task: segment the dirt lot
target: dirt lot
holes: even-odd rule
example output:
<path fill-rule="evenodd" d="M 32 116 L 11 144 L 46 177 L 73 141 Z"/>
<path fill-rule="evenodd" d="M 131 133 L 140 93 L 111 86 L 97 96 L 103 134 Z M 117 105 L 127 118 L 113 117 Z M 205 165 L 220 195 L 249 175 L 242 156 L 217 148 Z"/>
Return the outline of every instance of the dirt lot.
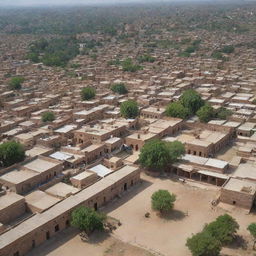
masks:
<path fill-rule="evenodd" d="M 118 200 L 109 204 L 104 210 L 111 216 L 121 221 L 122 225 L 114 232 L 112 237 L 104 235 L 95 235 L 90 243 L 82 243 L 76 232 L 72 229 L 67 230 L 37 249 L 29 256 L 41 256 L 45 255 L 56 256 L 68 256 L 72 255 L 77 256 L 83 255 L 104 256 L 144 256 L 155 255 L 178 256 L 188 256 L 190 253 L 185 245 L 187 237 L 194 233 L 201 231 L 205 223 L 212 221 L 218 216 L 226 212 L 230 213 L 237 220 L 240 225 L 239 235 L 244 236 L 230 248 L 223 248 L 222 255 L 235 256 L 254 256 L 253 252 L 241 248 L 246 246 L 246 242 L 251 239 L 246 229 L 249 223 L 255 221 L 255 215 L 249 215 L 243 210 L 224 205 L 223 207 L 211 207 L 211 201 L 216 198 L 218 191 L 216 187 L 205 185 L 199 185 L 195 183 L 183 184 L 167 179 L 153 178 L 143 175 L 144 182 L 135 188 Z M 160 218 L 156 213 L 151 210 L 150 203 L 150 198 L 153 192 L 159 189 L 166 189 L 177 195 L 177 199 L 174 210 L 167 216 Z M 150 212 L 150 219 L 144 216 L 146 212 Z M 250 243 L 247 248 L 252 248 Z"/>
<path fill-rule="evenodd" d="M 77 230 L 71 228 L 62 232 L 61 232 L 56 236 L 34 250 L 27 256 L 86 256 L 149 256 L 154 256 L 151 253 L 141 248 L 123 242 L 115 238 L 103 233 L 94 233 L 90 239 L 90 243 L 82 242 L 78 234 Z"/>

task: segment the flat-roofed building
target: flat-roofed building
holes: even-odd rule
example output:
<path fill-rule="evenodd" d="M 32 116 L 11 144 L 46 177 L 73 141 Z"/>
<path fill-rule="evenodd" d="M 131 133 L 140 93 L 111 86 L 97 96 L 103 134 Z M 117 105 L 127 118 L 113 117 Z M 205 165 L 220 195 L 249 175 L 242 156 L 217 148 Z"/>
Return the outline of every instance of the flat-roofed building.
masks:
<path fill-rule="evenodd" d="M 164 108 L 149 106 L 151 107 L 146 108 L 142 110 L 141 111 L 140 116 L 144 118 L 153 118 L 158 119 L 163 117 L 165 112 L 165 109 Z"/>
<path fill-rule="evenodd" d="M 44 211 L 51 207 L 60 201 L 61 200 L 56 197 L 52 196 L 42 191 L 38 190 L 26 195 L 25 199 L 27 204 L 28 209 L 33 213 L 39 213 Z"/>
<path fill-rule="evenodd" d="M 146 132 L 142 132 L 144 133 L 134 133 L 130 135 L 125 138 L 125 144 L 130 147 L 134 150 L 137 151 L 141 149 L 146 142 L 152 139 L 158 138 L 158 134 Z"/>
<path fill-rule="evenodd" d="M 93 172 L 91 172 L 87 170 L 77 175 L 70 178 L 71 183 L 73 186 L 81 189 L 89 186 L 96 182 L 99 178 L 97 174 Z"/>
<path fill-rule="evenodd" d="M 58 232 L 66 228 L 70 225 L 71 213 L 76 207 L 83 205 L 89 207 L 93 207 L 97 209 L 116 197 L 121 195 L 131 187 L 140 181 L 140 172 L 138 168 L 133 166 L 126 166 L 113 173 L 78 193 L 63 200 L 49 208 L 49 209 L 35 215 L 16 226 L 1 235 L 0 244 L 0 255 L 25 255 L 36 246 L 37 246 L 48 240 Z"/>
<path fill-rule="evenodd" d="M 62 199 L 66 198 L 79 192 L 80 191 L 79 189 L 65 183 L 61 182 L 58 183 L 46 189 L 44 192 L 55 197 Z"/>
<path fill-rule="evenodd" d="M 7 224 L 26 213 L 26 208 L 25 201 L 24 197 L 12 192 L 7 193 L 7 194 L 0 196 L 0 222 L 4 224 Z"/>
<path fill-rule="evenodd" d="M 0 177 L 0 183 L 8 189 L 19 194 L 23 194 L 31 190 L 40 184 L 41 182 L 40 174 L 31 170 L 24 169 L 19 170 L 15 169 L 1 176 Z"/>
<path fill-rule="evenodd" d="M 256 191 L 256 182 L 251 181 L 243 179 L 231 178 L 223 185 L 221 189 L 220 200 L 221 202 L 242 207 L 249 210 L 251 209 L 255 199 Z"/>

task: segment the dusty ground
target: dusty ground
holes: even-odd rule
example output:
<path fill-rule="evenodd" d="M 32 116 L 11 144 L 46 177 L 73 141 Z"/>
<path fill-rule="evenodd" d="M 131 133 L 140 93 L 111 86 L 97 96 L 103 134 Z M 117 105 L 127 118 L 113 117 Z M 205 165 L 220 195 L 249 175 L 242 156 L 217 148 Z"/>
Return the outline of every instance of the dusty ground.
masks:
<path fill-rule="evenodd" d="M 76 230 L 71 228 L 62 232 L 61 232 L 55 237 L 49 241 L 48 241 L 31 252 L 28 256 L 85 256 L 148 256 L 154 256 L 151 253 L 141 248 L 123 242 L 115 238 L 103 233 L 97 233 L 93 234 L 89 243 L 82 242 Z"/>
<path fill-rule="evenodd" d="M 77 235 L 72 229 L 62 232 L 58 236 L 37 249 L 29 256 L 41 256 L 45 255 L 56 256 L 78 256 L 82 255 L 103 256 L 145 256 L 154 255 L 177 256 L 188 256 L 190 253 L 185 245 L 187 237 L 194 233 L 201 231 L 205 224 L 212 221 L 218 216 L 226 212 L 230 213 L 237 220 L 240 225 L 239 235 L 243 236 L 230 248 L 224 248 L 221 255 L 236 256 L 255 256 L 251 251 L 241 248 L 246 246 L 246 242 L 251 240 L 246 228 L 250 222 L 256 221 L 255 215 L 252 214 L 248 215 L 246 211 L 229 206 L 217 207 L 211 207 L 211 201 L 216 198 L 219 192 L 214 186 L 203 185 L 192 182 L 188 184 L 183 184 L 167 179 L 153 178 L 143 175 L 144 182 L 135 188 L 118 200 L 109 204 L 104 210 L 111 216 L 121 221 L 122 225 L 114 232 L 112 237 L 106 236 L 96 236 L 91 243 L 83 243 Z M 174 209 L 170 215 L 160 218 L 156 213 L 151 210 L 150 201 L 151 194 L 159 189 L 166 189 L 177 195 L 177 200 Z M 150 218 L 144 218 L 145 212 L 150 212 Z M 251 243 L 246 247 L 251 248 Z"/>

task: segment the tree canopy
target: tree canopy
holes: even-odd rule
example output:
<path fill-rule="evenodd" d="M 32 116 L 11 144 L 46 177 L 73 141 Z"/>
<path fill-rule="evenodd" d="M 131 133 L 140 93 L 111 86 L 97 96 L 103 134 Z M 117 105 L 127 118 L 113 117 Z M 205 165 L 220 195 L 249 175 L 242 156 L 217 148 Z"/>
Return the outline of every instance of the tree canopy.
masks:
<path fill-rule="evenodd" d="M 167 142 L 167 145 L 166 143 L 169 153 L 170 157 L 169 161 L 171 162 L 169 163 L 173 163 L 177 162 L 180 157 L 185 154 L 185 148 L 183 144 L 181 142 L 177 141 L 172 141 L 174 142 Z"/>
<path fill-rule="evenodd" d="M 212 106 L 208 104 L 207 104 L 203 106 L 196 112 L 196 114 L 201 122 L 207 123 L 208 122 L 215 116 L 215 112 Z"/>
<path fill-rule="evenodd" d="M 11 90 L 17 90 L 21 89 L 22 85 L 22 84 L 25 80 L 24 77 L 18 76 L 16 77 L 12 77 L 10 81 L 9 82 L 9 86 Z"/>
<path fill-rule="evenodd" d="M 204 102 L 201 97 L 196 91 L 192 89 L 187 89 L 182 95 L 180 99 L 181 104 L 185 107 L 193 114 L 195 114 L 204 104 Z"/>
<path fill-rule="evenodd" d="M 96 92 L 94 88 L 90 87 L 86 87 L 82 89 L 81 94 L 82 100 L 90 100 L 94 98 L 96 94 Z"/>
<path fill-rule="evenodd" d="M 51 66 L 56 66 L 65 67 L 68 62 L 79 54 L 79 50 L 78 43 L 75 37 L 69 36 L 71 37 L 56 38 L 49 40 L 47 40 L 44 38 L 41 39 L 32 43 L 30 47 L 29 52 L 27 55 L 27 58 L 36 63 L 41 61 L 44 65 Z"/>
<path fill-rule="evenodd" d="M 72 213 L 72 218 L 71 225 L 73 226 L 89 233 L 93 232 L 95 230 L 103 230 L 104 228 L 104 222 L 106 218 L 106 216 L 104 214 L 96 212 L 95 210 L 84 206 L 83 206 L 76 208 Z"/>
<path fill-rule="evenodd" d="M 5 167 L 7 167 L 19 162 L 23 161 L 25 158 L 25 152 L 23 147 L 20 143 L 13 141 L 10 141 L 0 144 L 0 166 Z"/>
<path fill-rule="evenodd" d="M 256 238 L 256 223 L 251 223 L 247 228 L 247 229 L 253 237 L 255 240 Z"/>
<path fill-rule="evenodd" d="M 214 237 L 209 233 L 207 232 L 200 232 L 187 239 L 186 245 L 189 249 L 191 252 L 193 256 L 217 256 L 220 254 L 221 248 L 221 243 Z"/>
<path fill-rule="evenodd" d="M 134 64 L 132 60 L 133 59 L 128 58 L 122 62 L 122 67 L 123 71 L 131 72 L 135 72 L 139 70 L 142 70 L 143 68 L 143 67 L 137 64 Z"/>
<path fill-rule="evenodd" d="M 137 58 L 139 63 L 147 62 L 152 63 L 155 61 L 155 57 L 153 57 L 147 54 L 143 55 L 142 55 Z"/>
<path fill-rule="evenodd" d="M 45 122 L 51 122 L 55 120 L 55 116 L 53 112 L 49 111 L 45 112 L 42 114 L 42 121 Z"/>
<path fill-rule="evenodd" d="M 127 119 L 132 118 L 132 119 L 137 117 L 139 113 L 139 110 L 137 102 L 133 100 L 128 100 L 124 102 L 123 101 L 120 107 L 120 111 L 122 116 Z"/>
<path fill-rule="evenodd" d="M 238 229 L 239 229 L 239 226 L 235 219 L 231 216 L 227 214 L 226 214 L 219 216 L 216 220 L 207 225 L 206 226 L 204 230 L 209 233 L 224 245 L 229 243 L 232 242 Z"/>
<path fill-rule="evenodd" d="M 171 103 L 167 106 L 166 111 L 166 115 L 171 117 L 175 117 L 179 118 L 184 119 L 188 118 L 189 114 L 190 114 L 188 109 L 184 107 L 181 103 L 182 102 L 175 102 Z"/>
<path fill-rule="evenodd" d="M 172 163 L 176 162 L 181 155 L 185 153 L 185 149 L 183 144 L 177 141 L 173 142 L 164 142 L 158 139 L 154 139 L 147 142 L 145 144 L 142 148 L 140 152 L 139 159 L 140 164 L 145 168 L 149 169 L 151 171 L 161 171 L 165 168 Z"/>
<path fill-rule="evenodd" d="M 234 113 L 232 111 L 224 107 L 220 107 L 216 112 L 216 117 L 220 119 L 227 120 L 229 116 L 230 116 Z"/>
<path fill-rule="evenodd" d="M 121 94 L 127 94 L 128 92 L 128 91 L 124 83 L 115 83 L 117 84 L 113 84 L 111 87 L 111 90 L 116 93 Z"/>
<path fill-rule="evenodd" d="M 155 192 L 154 192 L 151 197 L 151 201 L 152 209 L 159 211 L 161 213 L 169 211 L 173 208 L 175 200 L 176 200 L 176 196 L 175 194 L 171 194 L 169 191 L 165 190 L 159 190 Z"/>

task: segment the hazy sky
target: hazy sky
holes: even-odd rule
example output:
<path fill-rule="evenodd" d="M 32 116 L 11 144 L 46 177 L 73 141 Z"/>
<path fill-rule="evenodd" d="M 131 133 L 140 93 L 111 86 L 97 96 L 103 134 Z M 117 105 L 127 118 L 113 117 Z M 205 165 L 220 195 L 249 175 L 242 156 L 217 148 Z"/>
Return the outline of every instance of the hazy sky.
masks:
<path fill-rule="evenodd" d="M 0 0 L 0 6 L 24 6 L 45 5 L 68 5 L 87 4 L 92 5 L 97 4 L 122 3 L 127 3 L 146 2 L 177 2 L 186 1 L 191 2 L 195 1 L 200 2 L 206 1 L 211 2 L 221 2 L 224 0 Z M 242 3 L 242 1 L 246 2 L 251 1 L 256 1 L 254 0 L 240 0 Z M 228 1 L 230 0 L 225 0 Z"/>
<path fill-rule="evenodd" d="M 34 5 L 66 5 L 85 4 L 100 4 L 113 3 L 117 3 L 136 2 L 140 2 L 143 0 L 0 0 L 0 5 L 23 5 L 27 6 Z M 165 2 L 169 0 L 153 0 L 156 1 L 161 2 Z"/>
<path fill-rule="evenodd" d="M 0 6 L 7 6 L 11 5 L 12 6 L 19 5 L 23 6 L 40 5 L 68 5 L 87 4 L 91 4 L 89 5 L 97 4 L 118 3 L 126 3 L 147 2 L 169 2 L 190 1 L 211 1 L 209 0 L 0 0 Z M 213 1 L 217 1 L 215 0 L 210 0 Z"/>

